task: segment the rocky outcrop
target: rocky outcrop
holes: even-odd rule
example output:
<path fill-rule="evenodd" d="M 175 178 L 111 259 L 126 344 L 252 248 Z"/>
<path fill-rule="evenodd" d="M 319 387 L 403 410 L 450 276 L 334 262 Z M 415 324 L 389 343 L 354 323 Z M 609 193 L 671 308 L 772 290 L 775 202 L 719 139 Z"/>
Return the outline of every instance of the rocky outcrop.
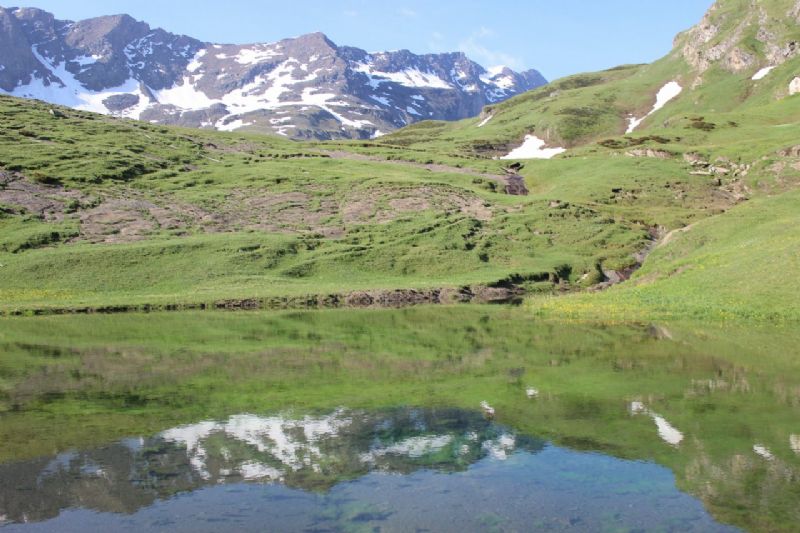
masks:
<path fill-rule="evenodd" d="M 626 152 L 627 157 L 642 158 L 670 159 L 675 155 L 665 150 L 662 150 L 650 148 L 638 148 Z"/>
<path fill-rule="evenodd" d="M 453 120 L 477 116 L 483 107 L 547 83 L 536 70 L 518 73 L 506 68 L 488 71 L 461 53 L 416 55 L 406 50 L 371 54 L 357 48 L 338 46 L 320 32 L 274 43 L 242 45 L 213 44 L 154 28 L 127 15 L 105 16 L 77 22 L 56 20 L 52 14 L 35 8 L 0 9 L 0 92 L 16 96 L 36 98 L 79 109 L 160 123 L 231 131 L 242 129 L 274 133 L 297 139 L 369 138 L 380 136 L 411 123 L 426 119 Z"/>
<path fill-rule="evenodd" d="M 755 71 L 760 68 L 779 66 L 800 53 L 800 43 L 794 39 L 794 23 L 800 16 L 800 6 L 796 3 L 788 13 L 780 12 L 780 8 L 758 0 L 751 0 L 747 8 L 743 9 L 737 4 L 728 0 L 718 0 L 709 10 L 699 24 L 676 37 L 675 45 L 678 52 L 696 73 L 695 86 L 702 81 L 702 75 L 714 65 L 733 73 Z M 777 21 L 793 22 L 776 24 Z"/>
<path fill-rule="evenodd" d="M 33 54 L 21 22 L 11 11 L 0 7 L 0 91 L 11 91 L 21 83 L 29 83 L 33 77 L 47 78 L 48 72 Z"/>

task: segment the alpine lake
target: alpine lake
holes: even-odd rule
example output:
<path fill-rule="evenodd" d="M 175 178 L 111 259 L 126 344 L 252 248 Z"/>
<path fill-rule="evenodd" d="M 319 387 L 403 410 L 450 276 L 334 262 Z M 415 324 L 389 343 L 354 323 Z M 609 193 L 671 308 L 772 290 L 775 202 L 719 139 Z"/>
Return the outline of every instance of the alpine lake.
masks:
<path fill-rule="evenodd" d="M 463 305 L 388 309 L 167 313 L 3 318 L 0 322 L 0 527 L 1 531 L 348 531 L 626 531 L 797 531 L 800 526 L 800 329 L 793 326 L 710 323 L 602 323 L 543 321 L 521 307 Z"/>

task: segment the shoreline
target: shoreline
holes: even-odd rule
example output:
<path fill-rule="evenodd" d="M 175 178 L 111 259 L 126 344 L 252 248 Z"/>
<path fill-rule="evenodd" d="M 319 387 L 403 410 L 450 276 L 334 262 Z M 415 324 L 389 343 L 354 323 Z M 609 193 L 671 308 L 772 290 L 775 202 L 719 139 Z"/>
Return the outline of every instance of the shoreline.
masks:
<path fill-rule="evenodd" d="M 518 287 L 495 287 L 479 285 L 456 288 L 451 287 L 428 289 L 383 289 L 352 291 L 348 293 L 314 294 L 293 297 L 283 296 L 259 297 L 215 300 L 210 302 L 194 302 L 157 304 L 151 303 L 129 304 L 22 307 L 18 309 L 0 309 L 0 317 L 100 314 L 116 314 L 142 312 L 162 312 L 219 310 L 232 311 L 306 309 L 373 308 L 399 308 L 417 305 L 440 305 L 464 303 L 493 304 L 521 304 L 528 292 Z"/>

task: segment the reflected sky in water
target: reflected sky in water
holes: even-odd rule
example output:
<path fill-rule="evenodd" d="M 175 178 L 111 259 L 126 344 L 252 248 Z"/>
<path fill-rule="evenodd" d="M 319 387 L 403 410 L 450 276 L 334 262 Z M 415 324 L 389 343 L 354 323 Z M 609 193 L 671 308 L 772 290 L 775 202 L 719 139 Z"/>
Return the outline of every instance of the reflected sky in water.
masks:
<path fill-rule="evenodd" d="M 94 530 L 463 531 L 723 531 L 733 525 L 748 531 L 796 531 L 800 518 L 800 336 L 798 328 L 719 324 L 614 324 L 541 321 L 520 308 L 462 306 L 430 308 L 304 312 L 204 313 L 0 319 L 0 522 L 5 530 L 85 531 Z"/>
<path fill-rule="evenodd" d="M 481 412 L 452 409 L 401 409 L 370 411 L 337 410 L 328 414 L 304 417 L 237 415 L 221 421 L 205 421 L 169 429 L 154 436 L 131 438 L 100 448 L 0 466 L 0 510 L 9 524 L 3 530 L 48 531 L 125 530 L 216 531 L 220 529 L 291 531 L 509 531 L 602 531 L 607 530 L 734 531 L 713 521 L 698 500 L 679 491 L 670 470 L 648 462 L 619 460 L 602 454 L 571 451 L 516 432 L 486 419 Z"/>

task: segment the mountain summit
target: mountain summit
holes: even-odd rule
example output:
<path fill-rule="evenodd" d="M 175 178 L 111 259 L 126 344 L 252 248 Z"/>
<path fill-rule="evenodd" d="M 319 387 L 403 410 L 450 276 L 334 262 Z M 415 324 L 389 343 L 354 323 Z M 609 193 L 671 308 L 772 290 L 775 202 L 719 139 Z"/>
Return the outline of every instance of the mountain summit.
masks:
<path fill-rule="evenodd" d="M 416 55 L 406 50 L 370 54 L 357 48 L 338 46 L 320 32 L 268 44 L 235 45 L 206 43 L 151 27 L 126 15 L 105 16 L 77 22 L 59 21 L 51 14 L 35 8 L 0 8 L 0 93 L 35 98 L 80 109 L 160 123 L 231 131 L 241 129 L 269 132 L 300 139 L 368 138 L 378 136 L 422 119 L 454 120 L 475 116 L 486 106 L 547 83 L 536 70 L 518 73 L 506 68 L 487 70 L 460 53 Z"/>

